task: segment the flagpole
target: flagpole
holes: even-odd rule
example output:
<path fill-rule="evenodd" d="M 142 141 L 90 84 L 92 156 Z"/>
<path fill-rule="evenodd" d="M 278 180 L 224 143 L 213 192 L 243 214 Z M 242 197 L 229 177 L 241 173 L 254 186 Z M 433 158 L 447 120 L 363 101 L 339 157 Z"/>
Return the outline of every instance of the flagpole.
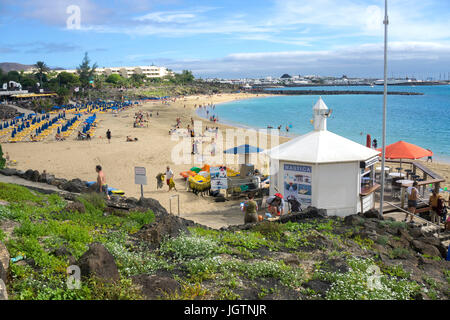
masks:
<path fill-rule="evenodd" d="M 385 164 L 386 138 L 386 119 L 387 97 L 387 50 L 388 26 L 389 23 L 387 11 L 388 12 L 387 0 L 385 0 L 385 17 L 383 23 L 385 25 L 384 42 L 384 85 L 383 108 L 383 114 L 382 137 L 382 150 L 381 181 L 380 204 L 380 214 L 383 214 L 384 190 L 385 184 L 385 170 L 384 172 Z"/>

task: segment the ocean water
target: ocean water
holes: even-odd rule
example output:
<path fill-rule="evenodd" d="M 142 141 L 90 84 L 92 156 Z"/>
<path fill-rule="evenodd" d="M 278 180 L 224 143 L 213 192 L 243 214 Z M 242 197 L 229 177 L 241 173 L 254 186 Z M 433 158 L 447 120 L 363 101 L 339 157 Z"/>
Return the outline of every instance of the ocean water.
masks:
<path fill-rule="evenodd" d="M 387 102 L 387 118 L 386 139 L 387 145 L 402 140 L 434 151 L 434 159 L 450 163 L 450 85 L 443 86 L 389 86 L 387 91 L 407 91 L 424 93 L 424 95 L 410 96 L 388 95 Z M 304 134 L 312 130 L 312 108 L 318 99 L 319 95 L 307 95 L 303 96 L 280 96 L 257 98 L 230 102 L 217 105 L 210 113 L 219 117 L 220 122 L 256 128 L 262 128 L 282 126 L 282 133 L 286 133 L 285 126 L 292 126 L 288 135 L 292 136 Z M 365 145 L 366 141 L 366 134 L 370 134 L 372 139 L 377 138 L 379 148 L 382 142 L 382 119 L 383 95 L 322 95 L 322 99 L 333 112 L 327 122 L 328 130 L 352 140 Z M 289 90 L 366 90 L 383 91 L 383 86 L 355 86 L 353 87 L 315 87 L 285 88 Z"/>

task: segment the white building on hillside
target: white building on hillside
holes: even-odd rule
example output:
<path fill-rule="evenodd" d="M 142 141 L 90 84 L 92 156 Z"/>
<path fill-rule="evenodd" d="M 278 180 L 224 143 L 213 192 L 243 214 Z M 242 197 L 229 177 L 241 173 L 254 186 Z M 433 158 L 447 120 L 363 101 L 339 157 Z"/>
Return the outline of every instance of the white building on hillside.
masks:
<path fill-rule="evenodd" d="M 131 77 L 134 74 L 143 74 L 150 78 L 161 78 L 165 76 L 171 75 L 175 74 L 171 71 L 170 71 L 165 67 L 160 67 L 151 65 L 153 66 L 146 66 L 124 67 L 115 67 L 101 68 L 97 68 L 95 72 L 96 75 L 103 75 L 108 76 L 112 74 L 118 74 L 125 78 Z M 57 73 L 65 72 L 74 74 L 78 73 L 76 69 L 67 69 L 65 70 L 55 70 L 56 74 Z M 35 68 L 24 72 L 27 73 L 31 73 L 36 72 Z"/>

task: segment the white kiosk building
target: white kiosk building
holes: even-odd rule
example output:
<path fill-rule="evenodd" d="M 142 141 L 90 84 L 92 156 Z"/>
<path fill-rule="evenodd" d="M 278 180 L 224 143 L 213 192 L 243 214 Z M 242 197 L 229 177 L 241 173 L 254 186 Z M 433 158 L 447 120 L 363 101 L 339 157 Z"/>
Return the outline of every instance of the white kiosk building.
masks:
<path fill-rule="evenodd" d="M 313 115 L 314 131 L 308 133 L 271 149 L 267 153 L 270 158 L 270 194 L 272 195 L 277 192 L 283 194 L 285 200 L 294 197 L 302 204 L 302 209 L 311 206 L 327 210 L 328 215 L 334 215 L 345 216 L 369 210 L 375 206 L 374 192 L 380 187 L 374 181 L 374 165 L 378 160 L 379 152 L 328 131 L 326 125 L 327 119 L 331 113 L 321 97 L 313 108 Z"/>

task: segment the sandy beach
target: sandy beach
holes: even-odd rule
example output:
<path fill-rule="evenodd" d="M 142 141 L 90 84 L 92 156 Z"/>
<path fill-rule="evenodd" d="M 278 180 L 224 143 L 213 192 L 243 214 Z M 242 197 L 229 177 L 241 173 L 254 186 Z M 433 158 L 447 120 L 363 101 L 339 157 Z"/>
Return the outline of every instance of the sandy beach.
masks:
<path fill-rule="evenodd" d="M 173 149 L 179 142 L 174 140 L 169 131 L 176 123 L 176 117 L 181 118 L 181 127 L 185 128 L 191 124 L 191 117 L 202 122 L 203 130 L 208 126 L 218 127 L 221 132 L 231 127 L 219 123 L 214 124 L 195 115 L 195 105 L 215 104 L 254 97 L 256 96 L 244 93 L 222 94 L 210 96 L 191 96 L 179 99 L 167 105 L 159 101 L 146 103 L 121 112 L 116 117 L 110 113 L 96 115 L 101 120 L 92 141 L 77 141 L 73 135 L 65 141 L 55 141 L 49 137 L 47 141 L 35 143 L 28 142 L 2 145 L 4 152 L 8 152 L 11 159 L 17 161 L 16 168 L 21 170 L 34 169 L 47 172 L 66 179 L 79 178 L 88 181 L 96 181 L 95 165 L 99 164 L 103 167 L 108 185 L 125 191 L 125 195 L 140 198 L 140 186 L 134 183 L 134 167 L 141 166 L 147 168 L 148 185 L 144 187 L 144 196 L 156 199 L 169 211 L 169 197 L 179 194 L 181 216 L 215 228 L 243 223 L 243 216 L 239 209 L 239 201 L 230 201 L 223 203 L 215 203 L 211 197 L 202 197 L 186 191 L 185 183 L 179 173 L 188 170 L 192 167 L 202 165 L 195 156 L 191 156 L 191 162 L 186 164 L 174 164 L 171 154 Z M 165 183 L 163 189 L 157 190 L 156 175 L 165 171 L 168 164 L 174 172 L 177 191 L 168 192 Z M 134 116 L 137 111 L 152 113 L 148 128 L 133 128 Z M 105 136 L 108 129 L 113 133 L 110 145 Z M 138 142 L 126 142 L 126 136 L 137 137 Z M 176 198 L 172 200 L 172 212 L 177 213 Z M 221 152 L 218 145 L 217 153 Z M 280 137 L 282 142 L 286 138 Z"/>
<path fill-rule="evenodd" d="M 169 197 L 179 194 L 181 216 L 214 228 L 243 223 L 243 215 L 239 209 L 239 201 L 228 201 L 224 203 L 215 203 L 211 197 L 198 196 L 186 190 L 185 182 L 178 173 L 189 170 L 192 166 L 202 166 L 197 156 L 192 156 L 189 163 L 175 164 L 171 153 L 179 143 L 168 132 L 176 123 L 176 117 L 181 118 L 181 128 L 191 124 L 191 117 L 202 122 L 203 131 L 208 126 L 219 127 L 220 133 L 232 127 L 219 123 L 215 124 L 196 116 L 194 105 L 216 104 L 241 99 L 254 98 L 255 95 L 243 93 L 234 94 L 219 94 L 211 96 L 191 96 L 179 99 L 167 105 L 158 101 L 146 103 L 121 112 L 116 116 L 110 113 L 96 115 L 101 120 L 92 141 L 76 141 L 74 135 L 65 141 L 59 142 L 51 140 L 35 143 L 2 144 L 3 151 L 9 153 L 10 158 L 17 161 L 16 168 L 21 170 L 34 169 L 47 172 L 67 179 L 79 178 L 88 181 L 96 181 L 95 165 L 99 164 L 103 166 L 108 185 L 125 191 L 126 196 L 140 197 L 140 186 L 134 183 L 134 167 L 141 166 L 147 168 L 148 185 L 144 187 L 144 196 L 156 199 L 169 211 Z M 157 191 L 156 174 L 165 172 L 167 164 L 171 167 L 175 174 L 175 181 L 178 191 L 169 191 L 166 185 Z M 443 187 L 450 187 L 450 164 L 433 162 L 426 164 L 447 180 Z M 133 128 L 134 114 L 139 111 L 152 113 L 148 128 Z M 110 145 L 104 135 L 108 128 L 113 133 Z M 138 142 L 126 142 L 126 136 L 137 137 Z M 175 197 L 172 203 L 172 212 L 177 213 Z M 204 143 L 204 152 L 208 153 L 209 143 Z M 280 137 L 279 143 L 287 142 L 287 137 Z M 271 141 L 267 138 L 268 143 L 267 148 L 275 146 Z M 263 166 L 260 160 L 257 166 L 261 170 Z M 216 153 L 220 153 L 219 146 Z M 231 167 L 238 168 L 237 164 Z"/>

